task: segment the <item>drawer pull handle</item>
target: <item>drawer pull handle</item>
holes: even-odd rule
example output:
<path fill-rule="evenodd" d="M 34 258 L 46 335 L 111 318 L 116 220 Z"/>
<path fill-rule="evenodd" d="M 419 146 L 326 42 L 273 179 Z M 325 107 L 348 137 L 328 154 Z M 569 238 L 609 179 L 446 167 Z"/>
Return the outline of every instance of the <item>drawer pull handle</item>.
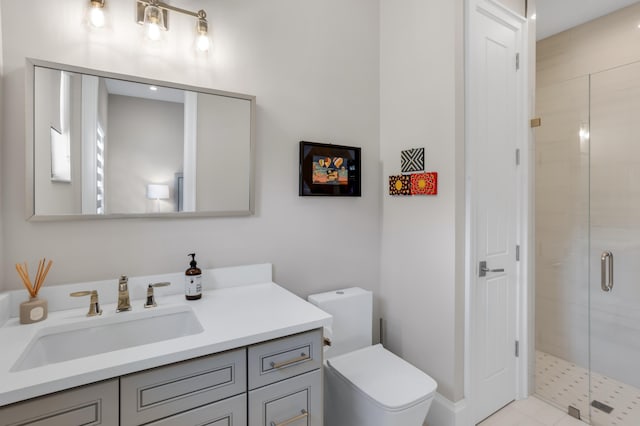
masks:
<path fill-rule="evenodd" d="M 285 361 L 278 363 L 272 362 L 270 363 L 271 367 L 275 369 L 279 369 L 298 362 L 303 361 L 310 359 L 310 355 L 303 353 L 302 352 L 300 356 L 287 361 Z"/>
<path fill-rule="evenodd" d="M 290 419 L 280 423 L 276 423 L 273 421 L 270 422 L 270 426 L 284 426 L 288 425 L 297 421 L 308 417 L 308 413 L 307 410 L 303 409 L 302 408 L 301 413 L 301 414 L 294 417 Z"/>

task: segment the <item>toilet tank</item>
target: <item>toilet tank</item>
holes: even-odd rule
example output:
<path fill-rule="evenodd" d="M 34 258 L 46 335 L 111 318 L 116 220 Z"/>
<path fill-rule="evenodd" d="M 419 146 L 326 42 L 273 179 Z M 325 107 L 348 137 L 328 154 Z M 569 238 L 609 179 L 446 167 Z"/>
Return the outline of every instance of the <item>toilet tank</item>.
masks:
<path fill-rule="evenodd" d="M 358 287 L 344 289 L 311 295 L 307 298 L 311 303 L 333 316 L 333 321 L 330 331 L 324 335 L 330 338 L 332 343 L 325 351 L 325 358 L 329 358 L 372 345 L 372 292 Z"/>

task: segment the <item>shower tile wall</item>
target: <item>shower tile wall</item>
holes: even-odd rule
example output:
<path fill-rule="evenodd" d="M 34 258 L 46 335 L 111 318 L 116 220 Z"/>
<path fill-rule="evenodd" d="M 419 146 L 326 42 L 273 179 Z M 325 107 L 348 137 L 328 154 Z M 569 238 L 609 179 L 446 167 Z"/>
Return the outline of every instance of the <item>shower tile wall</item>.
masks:
<path fill-rule="evenodd" d="M 587 76 L 537 88 L 537 111 L 543 124 L 536 132 L 536 293 L 536 349 L 588 366 L 588 236 L 589 147 L 587 134 L 588 130 L 589 82 Z"/>

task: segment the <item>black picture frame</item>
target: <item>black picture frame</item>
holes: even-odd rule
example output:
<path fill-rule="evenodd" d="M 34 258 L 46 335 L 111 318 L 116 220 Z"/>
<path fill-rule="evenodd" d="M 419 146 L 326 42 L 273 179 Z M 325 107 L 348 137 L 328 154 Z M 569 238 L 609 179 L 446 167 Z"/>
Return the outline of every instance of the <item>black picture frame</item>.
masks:
<path fill-rule="evenodd" d="M 300 141 L 299 178 L 299 196 L 328 196 L 361 197 L 361 148 L 346 146 L 304 141 Z"/>

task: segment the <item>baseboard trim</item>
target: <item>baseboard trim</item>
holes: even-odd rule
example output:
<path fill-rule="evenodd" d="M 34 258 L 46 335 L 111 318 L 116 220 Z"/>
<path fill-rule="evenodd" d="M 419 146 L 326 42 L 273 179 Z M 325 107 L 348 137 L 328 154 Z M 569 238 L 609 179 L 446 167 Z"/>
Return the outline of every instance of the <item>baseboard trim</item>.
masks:
<path fill-rule="evenodd" d="M 438 393 L 437 392 L 428 413 L 425 426 L 468 426 L 467 418 L 467 404 L 465 398 L 455 403 L 449 400 Z"/>

